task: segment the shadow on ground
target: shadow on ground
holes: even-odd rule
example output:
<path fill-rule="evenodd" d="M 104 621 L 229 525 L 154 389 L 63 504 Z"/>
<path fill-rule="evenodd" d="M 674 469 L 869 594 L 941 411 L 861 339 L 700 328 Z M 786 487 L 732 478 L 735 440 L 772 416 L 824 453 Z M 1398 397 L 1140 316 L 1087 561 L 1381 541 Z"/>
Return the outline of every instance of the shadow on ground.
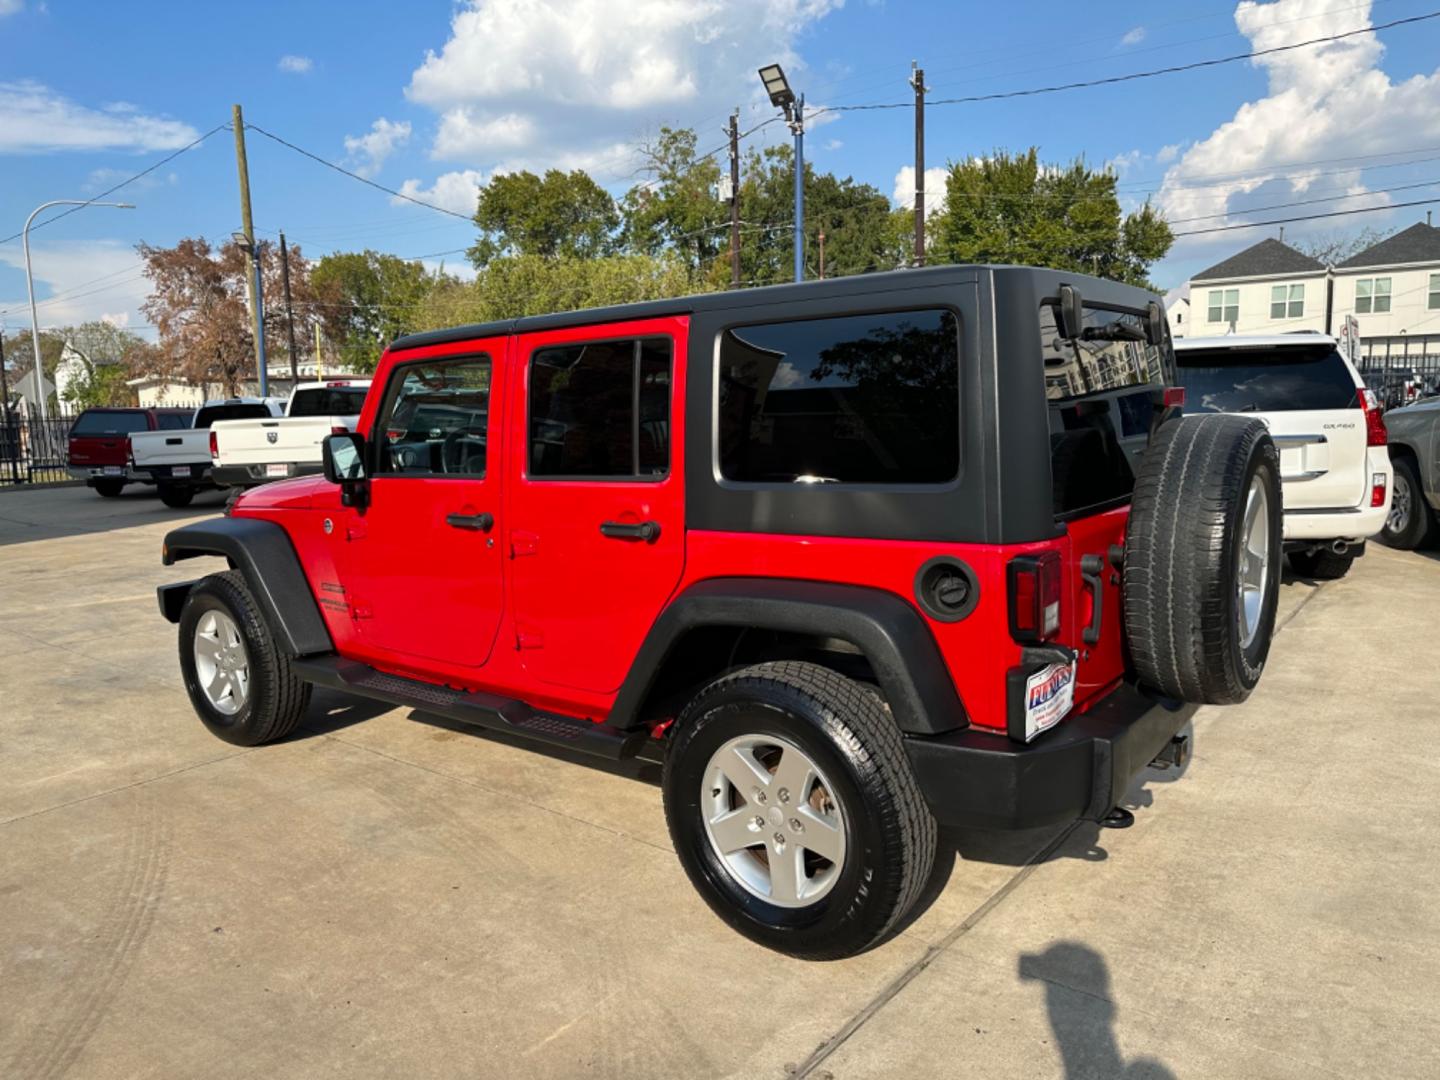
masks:
<path fill-rule="evenodd" d="M 164 505 L 153 487 L 129 486 L 117 498 L 103 498 L 84 486 L 35 488 L 0 486 L 0 546 L 109 532 L 162 523 L 185 524 L 197 519 L 221 514 L 226 501 L 226 493 L 219 490 L 199 493 L 190 507 L 175 510 Z"/>

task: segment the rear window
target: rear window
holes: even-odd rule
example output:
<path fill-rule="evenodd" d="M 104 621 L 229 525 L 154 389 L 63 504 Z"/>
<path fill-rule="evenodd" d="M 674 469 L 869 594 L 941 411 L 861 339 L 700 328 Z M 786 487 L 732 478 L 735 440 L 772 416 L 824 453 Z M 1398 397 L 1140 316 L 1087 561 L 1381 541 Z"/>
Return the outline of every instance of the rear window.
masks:
<path fill-rule="evenodd" d="M 960 469 L 958 320 L 947 310 L 922 310 L 802 320 L 727 329 L 720 342 L 719 449 L 721 476 L 731 481 L 793 483 L 938 484 L 955 480 Z"/>
<path fill-rule="evenodd" d="M 177 430 L 189 428 L 192 415 L 190 411 L 167 411 L 157 413 L 157 430 Z"/>
<path fill-rule="evenodd" d="M 241 403 L 239 404 L 227 404 L 201 408 L 195 420 L 194 428 L 208 428 L 216 422 L 221 421 L 266 418 L 271 416 L 270 410 L 265 405 L 254 403 Z"/>
<path fill-rule="evenodd" d="M 1177 352 L 1180 384 L 1186 388 L 1186 412 L 1262 412 L 1341 409 L 1358 405 L 1357 386 L 1341 355 L 1328 342 L 1279 346 L 1189 349 Z"/>
<path fill-rule="evenodd" d="M 143 411 L 116 411 L 88 410 L 77 419 L 70 432 L 71 436 L 92 436 L 128 434 L 149 430 L 148 418 Z"/>
<path fill-rule="evenodd" d="M 356 415 L 361 412 L 368 390 L 363 387 L 350 388 L 314 388 L 297 391 L 292 398 L 287 415 L 293 417 L 340 416 Z"/>
<path fill-rule="evenodd" d="M 1057 518 L 1075 517 L 1120 503 L 1131 494 L 1139 456 L 1147 442 L 1155 405 L 1155 392 L 1171 382 L 1170 345 L 1154 346 L 1145 342 L 1143 317 L 1137 313 L 1085 306 L 1083 326 L 1092 337 L 1069 342 L 1060 337 L 1054 304 L 1040 307 L 1039 326 L 1049 412 L 1049 435 L 1052 469 L 1052 501 Z"/>

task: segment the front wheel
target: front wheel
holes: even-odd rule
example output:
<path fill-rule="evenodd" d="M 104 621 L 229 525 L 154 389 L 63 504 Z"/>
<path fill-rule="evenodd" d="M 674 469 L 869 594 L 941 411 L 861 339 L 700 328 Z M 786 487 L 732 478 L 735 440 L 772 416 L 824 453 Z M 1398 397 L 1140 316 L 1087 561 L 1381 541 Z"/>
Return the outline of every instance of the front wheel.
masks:
<path fill-rule="evenodd" d="M 756 665 L 718 679 L 699 694 L 678 719 L 664 768 L 663 791 L 670 836 L 689 878 L 712 909 L 741 934 L 773 949 L 806 959 L 834 959 L 859 953 L 885 936 L 909 912 L 929 875 L 936 848 L 936 826 L 910 768 L 900 732 L 878 694 L 826 668 L 807 663 L 781 662 Z"/>
<path fill-rule="evenodd" d="M 179 620 L 179 658 L 186 691 L 204 726 L 220 739 L 236 745 L 256 746 L 282 738 L 295 728 L 308 706 L 312 687 L 294 674 L 289 657 L 280 649 L 242 575 L 234 570 L 204 578 L 189 591 Z"/>

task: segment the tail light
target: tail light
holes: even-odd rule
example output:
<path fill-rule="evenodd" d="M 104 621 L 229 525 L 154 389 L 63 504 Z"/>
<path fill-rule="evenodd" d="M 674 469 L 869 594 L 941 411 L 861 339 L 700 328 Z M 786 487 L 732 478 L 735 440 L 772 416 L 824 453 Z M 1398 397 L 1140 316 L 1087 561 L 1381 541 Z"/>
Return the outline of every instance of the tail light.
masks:
<path fill-rule="evenodd" d="M 1387 489 L 1386 477 L 1384 473 L 1373 473 L 1370 506 L 1374 508 L 1382 507 L 1385 501 Z"/>
<path fill-rule="evenodd" d="M 126 456 L 127 464 L 133 468 L 135 463 L 133 452 L 133 446 L 128 436 L 126 439 Z"/>
<path fill-rule="evenodd" d="M 1360 406 L 1364 412 L 1367 438 L 1367 446 L 1385 446 L 1388 442 L 1388 434 L 1376 395 L 1369 388 L 1361 388 L 1358 393 Z"/>
<path fill-rule="evenodd" d="M 209 450 L 212 460 L 218 460 L 218 440 L 217 433 L 212 429 L 209 434 Z"/>
<path fill-rule="evenodd" d="M 1183 408 L 1186 400 L 1186 389 L 1182 386 L 1164 388 L 1162 401 L 1165 408 Z"/>
<path fill-rule="evenodd" d="M 1058 552 L 1049 551 L 1013 558 L 1008 565 L 1009 615 L 1011 635 L 1017 642 L 1038 643 L 1055 637 L 1060 630 L 1061 560 Z"/>

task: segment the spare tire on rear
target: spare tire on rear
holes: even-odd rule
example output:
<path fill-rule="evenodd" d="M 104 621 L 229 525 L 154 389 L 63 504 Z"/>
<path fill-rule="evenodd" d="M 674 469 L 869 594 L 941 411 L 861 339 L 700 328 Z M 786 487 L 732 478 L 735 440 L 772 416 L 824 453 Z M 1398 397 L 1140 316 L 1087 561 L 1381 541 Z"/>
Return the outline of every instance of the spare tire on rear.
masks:
<path fill-rule="evenodd" d="M 1123 580 L 1125 623 L 1133 663 L 1142 682 L 1173 698 L 1209 705 L 1243 702 L 1257 683 L 1268 654 L 1275 621 L 1281 568 L 1282 509 L 1278 450 L 1261 420 L 1234 414 L 1188 416 L 1161 424 L 1145 452 L 1133 494 L 1126 534 Z"/>

